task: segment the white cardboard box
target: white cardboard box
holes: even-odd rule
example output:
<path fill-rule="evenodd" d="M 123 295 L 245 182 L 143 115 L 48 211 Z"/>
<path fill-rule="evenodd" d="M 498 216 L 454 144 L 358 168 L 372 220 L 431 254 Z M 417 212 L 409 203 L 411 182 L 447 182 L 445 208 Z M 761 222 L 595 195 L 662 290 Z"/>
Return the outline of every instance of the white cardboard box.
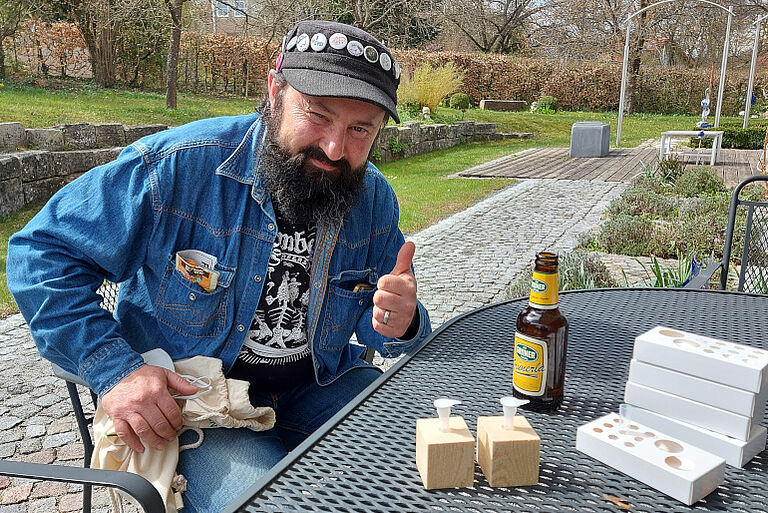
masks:
<path fill-rule="evenodd" d="M 729 436 L 743 440 L 748 440 L 752 427 L 752 419 L 738 414 L 717 408 L 672 394 L 628 381 L 625 390 L 625 402 L 629 404 L 643 408 Z"/>
<path fill-rule="evenodd" d="M 765 449 L 767 431 L 765 427 L 758 425 L 753 426 L 748 441 L 742 441 L 665 416 L 646 409 L 640 408 L 630 405 L 623 405 L 625 418 L 645 425 L 679 439 L 684 440 L 692 445 L 723 458 L 728 465 L 741 468 L 755 456 Z"/>
<path fill-rule="evenodd" d="M 618 414 L 610 414 L 577 428 L 576 449 L 688 505 L 692 504 L 709 494 L 724 482 L 725 461 L 719 457 L 704 451 L 678 439 L 674 439 L 639 423 L 629 422 L 622 423 Z"/>
<path fill-rule="evenodd" d="M 635 341 L 633 357 L 638 360 L 752 392 L 759 393 L 766 378 L 766 369 L 768 365 L 768 351 L 751 347 L 689 333 L 674 329 L 658 326 L 638 336 Z"/>
<path fill-rule="evenodd" d="M 652 388 L 672 393 L 676 395 L 745 416 L 761 420 L 764 414 L 766 399 L 768 395 L 768 386 L 760 394 L 729 386 L 643 362 L 632 358 L 629 373 L 629 381 Z"/>

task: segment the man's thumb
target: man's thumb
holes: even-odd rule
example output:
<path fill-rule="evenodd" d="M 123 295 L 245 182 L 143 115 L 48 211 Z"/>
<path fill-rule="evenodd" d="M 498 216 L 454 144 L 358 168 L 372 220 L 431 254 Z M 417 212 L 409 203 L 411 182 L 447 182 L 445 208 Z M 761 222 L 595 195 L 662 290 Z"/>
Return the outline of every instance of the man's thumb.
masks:
<path fill-rule="evenodd" d="M 183 395 L 192 395 L 198 392 L 197 388 L 189 383 L 183 378 L 177 374 L 173 372 L 166 369 L 167 386 L 172 389 L 175 390 Z"/>
<path fill-rule="evenodd" d="M 403 244 L 398 253 L 396 263 L 391 273 L 396 275 L 401 274 L 411 273 L 411 267 L 412 261 L 415 251 L 415 244 L 409 240 Z"/>

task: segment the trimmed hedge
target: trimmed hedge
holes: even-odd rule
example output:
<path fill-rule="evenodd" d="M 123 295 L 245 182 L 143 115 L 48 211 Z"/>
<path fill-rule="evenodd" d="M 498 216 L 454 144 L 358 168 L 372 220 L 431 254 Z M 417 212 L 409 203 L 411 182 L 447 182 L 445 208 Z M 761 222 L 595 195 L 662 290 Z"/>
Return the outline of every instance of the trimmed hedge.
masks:
<path fill-rule="evenodd" d="M 754 119 L 749 121 L 749 125 L 746 129 L 742 128 L 742 123 L 724 122 L 717 128 L 712 127 L 705 130 L 723 130 L 722 148 L 749 149 L 762 149 L 768 127 L 768 120 L 762 119 Z M 712 139 L 701 139 L 701 147 L 712 148 Z M 693 147 L 699 147 L 699 139 L 695 138 L 690 138 L 689 145 Z"/>

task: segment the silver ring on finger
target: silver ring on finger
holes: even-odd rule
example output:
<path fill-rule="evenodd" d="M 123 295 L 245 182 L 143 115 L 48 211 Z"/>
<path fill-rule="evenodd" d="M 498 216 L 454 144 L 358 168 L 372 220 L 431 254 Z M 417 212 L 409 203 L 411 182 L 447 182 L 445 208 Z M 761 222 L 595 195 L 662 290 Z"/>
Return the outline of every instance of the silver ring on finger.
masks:
<path fill-rule="evenodd" d="M 385 310 L 382 322 L 382 324 L 387 325 L 390 317 L 390 313 L 392 313 L 388 310 Z"/>

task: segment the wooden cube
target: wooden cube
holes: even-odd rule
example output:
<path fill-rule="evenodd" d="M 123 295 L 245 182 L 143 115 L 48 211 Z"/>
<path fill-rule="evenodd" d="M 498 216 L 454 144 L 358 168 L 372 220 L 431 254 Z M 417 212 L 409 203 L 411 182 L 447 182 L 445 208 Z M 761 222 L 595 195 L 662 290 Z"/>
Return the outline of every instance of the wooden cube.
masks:
<path fill-rule="evenodd" d="M 540 452 L 540 438 L 523 416 L 517 415 L 514 419 L 514 429 L 503 429 L 503 416 L 482 416 L 477 418 L 477 427 L 478 439 L 477 456 L 478 462 L 491 487 L 507 487 L 533 485 L 538 484 Z"/>
<path fill-rule="evenodd" d="M 417 419 L 416 428 L 416 463 L 425 488 L 432 489 L 463 487 L 469 487 L 473 486 L 475 441 L 463 418 L 458 416 L 451 416 L 449 420 L 449 431 L 441 431 L 439 418 Z"/>

